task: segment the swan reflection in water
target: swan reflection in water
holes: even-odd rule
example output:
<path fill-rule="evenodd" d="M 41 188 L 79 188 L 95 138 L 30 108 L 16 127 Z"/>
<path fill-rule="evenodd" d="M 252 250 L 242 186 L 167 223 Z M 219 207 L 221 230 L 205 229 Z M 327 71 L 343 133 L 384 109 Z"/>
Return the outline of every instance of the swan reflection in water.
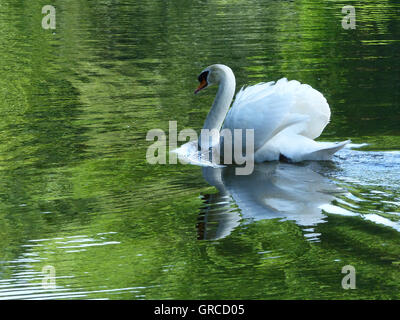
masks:
<path fill-rule="evenodd" d="M 325 216 L 322 209 L 329 207 L 336 196 L 345 192 L 332 181 L 317 172 L 323 169 L 323 164 L 312 162 L 300 165 L 278 162 L 265 163 L 256 164 L 253 173 L 249 175 L 236 175 L 234 166 L 218 168 L 203 167 L 203 176 L 207 182 L 218 189 L 219 193 L 206 195 L 204 197 L 205 204 L 201 211 L 199 222 L 197 226 L 199 239 L 215 240 L 228 236 L 239 224 L 264 219 L 292 220 L 297 224 L 304 227 L 314 226 L 324 222 Z"/>

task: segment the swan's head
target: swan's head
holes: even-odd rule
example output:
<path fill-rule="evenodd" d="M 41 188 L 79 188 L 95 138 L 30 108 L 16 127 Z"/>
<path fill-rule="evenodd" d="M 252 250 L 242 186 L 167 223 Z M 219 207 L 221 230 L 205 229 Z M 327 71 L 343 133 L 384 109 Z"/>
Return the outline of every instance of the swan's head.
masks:
<path fill-rule="evenodd" d="M 233 74 L 231 69 L 228 67 L 224 65 L 220 64 L 216 64 L 209 66 L 202 71 L 198 77 L 198 80 L 200 83 L 198 87 L 195 91 L 194 93 L 196 94 L 203 89 L 204 89 L 214 84 L 218 84 L 226 75 L 227 72 L 231 72 Z"/>

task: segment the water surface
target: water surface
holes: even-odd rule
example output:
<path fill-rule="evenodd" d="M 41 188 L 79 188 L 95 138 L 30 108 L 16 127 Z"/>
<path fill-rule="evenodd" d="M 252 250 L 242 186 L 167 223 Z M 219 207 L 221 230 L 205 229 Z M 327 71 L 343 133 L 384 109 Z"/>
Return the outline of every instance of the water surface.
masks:
<path fill-rule="evenodd" d="M 41 29 L 42 9 L 46 1 L 3 0 L 0 5 L 0 140 L 0 299 L 361 299 L 398 299 L 400 290 L 400 130 L 399 6 L 395 0 L 355 1 L 357 29 L 344 30 L 341 25 L 343 1 L 301 0 L 297 1 L 110 1 L 55 1 L 57 20 L 56 30 Z M 325 95 L 332 109 L 332 120 L 319 140 L 330 141 L 350 140 L 368 145 L 358 149 L 343 149 L 332 162 L 310 162 L 298 164 L 272 163 L 258 165 L 251 176 L 236 177 L 230 168 L 206 168 L 190 165 L 149 165 L 145 157 L 150 142 L 145 139 L 148 130 L 156 128 L 168 131 L 169 121 L 177 121 L 178 130 L 186 128 L 200 129 L 215 95 L 215 88 L 197 96 L 192 95 L 202 68 L 214 63 L 224 63 L 234 70 L 238 86 L 287 77 L 309 84 Z M 357 274 L 357 290 L 344 290 L 341 285 L 344 265 L 355 266 Z M 44 266 L 54 266 L 56 274 L 56 288 L 45 289 L 42 284 Z"/>

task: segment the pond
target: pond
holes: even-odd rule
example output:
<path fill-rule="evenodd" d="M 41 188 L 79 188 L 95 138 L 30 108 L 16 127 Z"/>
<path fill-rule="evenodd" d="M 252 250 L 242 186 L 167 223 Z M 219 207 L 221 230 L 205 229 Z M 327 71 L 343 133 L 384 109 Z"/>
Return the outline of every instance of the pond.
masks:
<path fill-rule="evenodd" d="M 302 0 L 287 1 L 153 0 L 52 1 L 2 0 L 0 7 L 0 260 L 0 299 L 400 299 L 400 32 L 399 3 L 394 0 L 354 1 L 356 28 L 345 29 L 342 25 L 344 1 Z M 235 71 L 237 87 L 286 78 L 306 83 L 324 94 L 332 111 L 331 121 L 318 141 L 342 141 L 350 139 L 357 148 L 344 148 L 330 161 L 292 164 L 276 162 L 258 164 L 250 176 L 236 176 L 230 167 L 210 168 L 186 164 L 149 164 L 146 159 L 148 130 L 157 128 L 168 132 L 169 121 L 176 121 L 178 131 L 188 127 L 200 131 L 216 92 L 216 87 L 198 95 L 193 95 L 199 73 L 212 63 L 224 63 Z M 44 29 L 42 7 L 49 4 L 55 7 L 56 29 Z M 357 288 L 345 290 L 342 285 L 345 266 L 354 266 Z"/>

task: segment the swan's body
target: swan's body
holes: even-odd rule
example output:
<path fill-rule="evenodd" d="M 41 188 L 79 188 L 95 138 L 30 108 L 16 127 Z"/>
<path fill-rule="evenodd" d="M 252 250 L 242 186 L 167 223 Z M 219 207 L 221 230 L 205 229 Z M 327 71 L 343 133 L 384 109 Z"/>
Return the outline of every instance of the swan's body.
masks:
<path fill-rule="evenodd" d="M 302 84 L 296 80 L 288 81 L 285 77 L 276 82 L 262 83 L 244 88 L 239 91 L 231 108 L 229 109 L 235 90 L 235 77 L 231 69 L 224 65 L 217 64 L 206 68 L 199 77 L 200 85 L 196 92 L 214 83 L 219 83 L 219 88 L 213 104 L 202 129 L 230 129 L 233 133 L 233 129 L 254 129 L 254 160 L 258 162 L 271 161 L 283 159 L 295 162 L 306 160 L 329 160 L 335 152 L 344 147 L 349 141 L 337 143 L 313 141 L 320 135 L 330 119 L 330 107 L 322 94 L 307 84 Z M 199 138 L 199 147 L 202 143 Z"/>

